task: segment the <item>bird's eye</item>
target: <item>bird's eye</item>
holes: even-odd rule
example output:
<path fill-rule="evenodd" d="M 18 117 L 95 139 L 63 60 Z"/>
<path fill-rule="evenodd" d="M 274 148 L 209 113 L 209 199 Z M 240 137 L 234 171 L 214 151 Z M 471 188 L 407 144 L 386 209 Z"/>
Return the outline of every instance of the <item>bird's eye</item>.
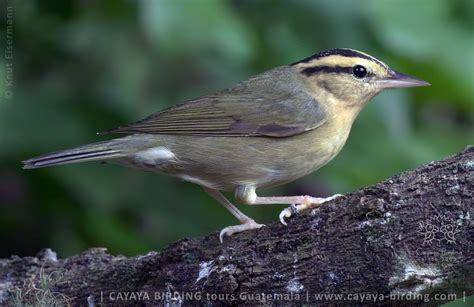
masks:
<path fill-rule="evenodd" d="M 364 66 L 360 65 L 355 65 L 353 68 L 353 75 L 357 78 L 363 78 L 367 76 L 367 70 Z"/>

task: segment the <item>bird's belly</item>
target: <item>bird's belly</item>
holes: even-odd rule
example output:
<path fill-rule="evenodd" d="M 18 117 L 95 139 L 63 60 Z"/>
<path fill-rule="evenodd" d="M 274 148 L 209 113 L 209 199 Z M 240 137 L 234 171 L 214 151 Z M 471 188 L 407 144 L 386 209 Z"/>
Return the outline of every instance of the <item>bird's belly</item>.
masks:
<path fill-rule="evenodd" d="M 160 136 L 159 146 L 169 149 L 174 155 L 173 160 L 161 162 L 151 170 L 172 175 L 187 181 L 218 190 L 233 190 L 236 186 L 245 185 L 252 185 L 258 187 L 268 187 L 280 185 L 295 180 L 312 172 L 329 162 L 339 152 L 346 140 L 348 133 L 337 133 L 332 136 L 317 130 L 314 130 L 300 135 L 286 138 L 249 137 L 203 137 L 181 136 Z"/>

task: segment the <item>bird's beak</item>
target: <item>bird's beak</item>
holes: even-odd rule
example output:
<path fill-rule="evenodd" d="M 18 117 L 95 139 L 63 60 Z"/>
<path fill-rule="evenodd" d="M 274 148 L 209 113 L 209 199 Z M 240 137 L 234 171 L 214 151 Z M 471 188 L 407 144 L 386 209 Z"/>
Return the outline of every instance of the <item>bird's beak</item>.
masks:
<path fill-rule="evenodd" d="M 412 87 L 429 86 L 430 83 L 418 78 L 408 75 L 392 70 L 391 70 L 388 76 L 382 79 L 376 81 L 377 86 L 381 89 L 400 88 L 408 87 Z"/>

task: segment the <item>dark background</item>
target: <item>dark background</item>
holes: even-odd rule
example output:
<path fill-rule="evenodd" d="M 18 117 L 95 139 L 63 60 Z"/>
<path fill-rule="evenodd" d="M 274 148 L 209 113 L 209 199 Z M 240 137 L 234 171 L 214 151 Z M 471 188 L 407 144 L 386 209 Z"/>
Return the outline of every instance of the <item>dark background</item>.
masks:
<path fill-rule="evenodd" d="M 22 170 L 20 161 L 43 153 L 105 139 L 94 134 L 99 131 L 134 121 L 169 105 L 222 89 L 250 76 L 276 66 L 290 63 L 325 49 L 340 47 L 356 48 L 375 56 L 400 71 L 415 75 L 430 82 L 432 87 L 386 92 L 374 99 L 360 115 L 344 149 L 331 163 L 312 175 L 274 191 L 264 191 L 265 195 L 306 193 L 321 196 L 348 192 L 454 153 L 474 142 L 474 1 L 407 0 L 399 1 L 210 1 L 51 1 L 2 1 L 0 9 L 1 31 L 0 50 L 7 50 L 9 43 L 6 38 L 8 19 L 13 20 L 13 60 L 0 57 L 0 258 L 11 254 L 32 255 L 43 247 L 50 247 L 64 257 L 94 246 L 107 247 L 112 254 L 134 255 L 158 249 L 181 238 L 201 236 L 237 222 L 230 214 L 202 191 L 200 187 L 171 178 L 110 165 L 90 163 L 26 171 Z M 260 222 L 269 223 L 277 220 L 277 215 L 284 206 L 239 207 Z M 9 77 L 14 77 L 13 87 L 6 82 Z M 13 12 L 13 19 L 8 17 L 8 6 Z M 12 64 L 13 72 L 7 70 L 8 64 Z"/>

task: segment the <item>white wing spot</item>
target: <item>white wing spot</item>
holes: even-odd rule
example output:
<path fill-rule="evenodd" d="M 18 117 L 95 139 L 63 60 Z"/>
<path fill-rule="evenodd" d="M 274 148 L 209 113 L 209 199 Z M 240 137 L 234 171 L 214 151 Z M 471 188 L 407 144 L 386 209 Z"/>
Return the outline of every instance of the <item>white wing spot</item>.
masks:
<path fill-rule="evenodd" d="M 176 158 L 175 157 L 174 153 L 165 147 L 159 146 L 161 147 L 156 147 L 141 151 L 135 154 L 135 160 L 139 163 L 148 165 L 155 166 L 161 161 L 166 160 L 170 160 L 174 158 Z"/>

